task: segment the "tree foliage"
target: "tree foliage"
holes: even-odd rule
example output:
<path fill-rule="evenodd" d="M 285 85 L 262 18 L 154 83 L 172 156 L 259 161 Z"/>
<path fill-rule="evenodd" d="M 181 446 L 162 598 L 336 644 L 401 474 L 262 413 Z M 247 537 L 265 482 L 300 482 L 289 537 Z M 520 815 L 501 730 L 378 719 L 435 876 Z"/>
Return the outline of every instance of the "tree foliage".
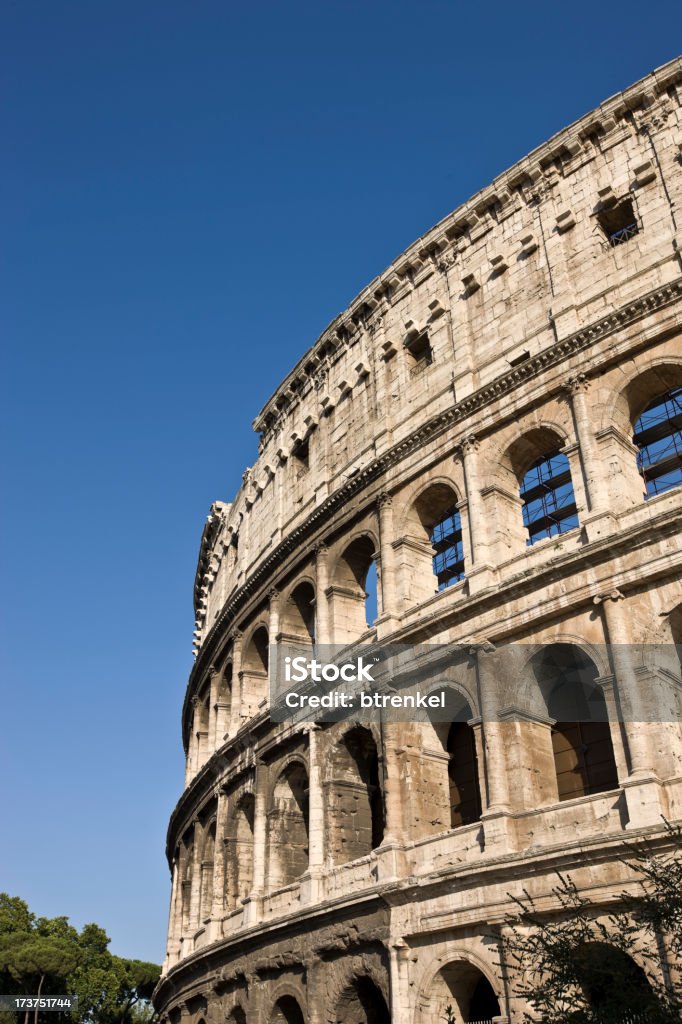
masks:
<path fill-rule="evenodd" d="M 507 920 L 511 931 L 505 943 L 506 958 L 517 978 L 516 995 L 526 999 L 534 1012 L 525 1014 L 526 1020 L 542 1024 L 640 1024 L 679 1024 L 682 1014 L 682 829 L 666 824 L 668 843 L 666 852 L 645 842 L 628 847 L 628 855 L 620 860 L 633 875 L 633 890 L 621 894 L 610 915 L 597 917 L 593 906 L 581 895 L 570 877 L 559 876 L 558 885 L 554 888 L 555 910 L 550 914 L 542 910 L 526 891 L 522 899 L 515 899 L 518 912 Z"/>
<path fill-rule="evenodd" d="M 79 933 L 65 918 L 36 918 L 22 899 L 0 892 L 0 993 L 20 995 L 77 995 L 78 1008 L 69 1015 L 31 1013 L 35 1024 L 64 1024 L 67 1020 L 76 1024 L 148 1024 L 154 1015 L 149 1001 L 160 974 L 159 965 L 116 956 L 108 950 L 109 939 L 105 931 L 96 924 L 86 924 Z M 3 1024 L 15 1021 L 14 1014 L 2 1014 Z"/>

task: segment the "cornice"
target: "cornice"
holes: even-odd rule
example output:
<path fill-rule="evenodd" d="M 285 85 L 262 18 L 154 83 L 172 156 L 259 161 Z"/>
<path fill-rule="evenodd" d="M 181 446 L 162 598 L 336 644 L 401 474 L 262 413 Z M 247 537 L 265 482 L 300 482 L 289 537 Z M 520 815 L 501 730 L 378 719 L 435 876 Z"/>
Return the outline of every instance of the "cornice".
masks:
<path fill-rule="evenodd" d="M 634 323 L 649 314 L 671 305 L 682 297 L 682 278 L 678 278 L 641 296 L 615 311 L 557 342 L 523 363 L 497 378 L 443 412 L 429 419 L 411 435 L 377 458 L 331 495 L 302 523 L 288 534 L 225 605 L 199 651 L 188 681 L 188 688 L 183 708 L 183 722 L 185 720 L 189 699 L 196 681 L 204 672 L 215 655 L 218 642 L 249 599 L 283 562 L 286 558 L 334 517 L 335 513 L 359 493 L 404 459 L 456 424 L 466 421 L 482 409 L 492 404 L 538 376 L 546 370 L 587 349 L 604 338 Z M 562 381 L 555 390 L 561 390 Z"/>
<path fill-rule="evenodd" d="M 372 332 L 391 304 L 431 273 L 449 269 L 462 249 L 464 238 L 474 240 L 495 226 L 489 212 L 495 208 L 497 219 L 504 220 L 516 207 L 550 194 L 559 176 L 568 175 L 593 156 L 593 140 L 598 136 L 602 145 L 614 144 L 637 130 L 631 118 L 636 111 L 646 125 L 656 128 L 662 121 L 656 114 L 657 104 L 668 102 L 664 92 L 682 77 L 682 58 L 677 58 L 651 73 L 561 130 L 502 173 L 489 184 L 427 231 L 404 251 L 350 303 L 347 309 L 334 318 L 267 401 L 252 424 L 265 440 L 287 412 L 293 408 L 311 383 L 317 387 L 320 375 L 327 375 L 329 364 L 341 351 L 358 340 L 364 331 Z"/>

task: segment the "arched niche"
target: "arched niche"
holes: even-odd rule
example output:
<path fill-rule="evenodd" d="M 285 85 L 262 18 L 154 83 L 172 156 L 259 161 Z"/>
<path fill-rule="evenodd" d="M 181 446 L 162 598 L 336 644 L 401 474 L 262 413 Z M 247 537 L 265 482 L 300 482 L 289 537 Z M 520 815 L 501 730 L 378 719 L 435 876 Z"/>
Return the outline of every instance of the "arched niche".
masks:
<path fill-rule="evenodd" d="M 286 995 L 279 998 L 275 1004 L 269 1019 L 269 1024 L 305 1024 L 305 1019 L 299 1003 L 293 996 Z"/>
<path fill-rule="evenodd" d="M 356 725 L 342 736 L 333 749 L 331 757 L 331 777 L 327 782 L 328 834 L 330 857 L 334 864 L 343 864 L 367 855 L 382 843 L 384 832 L 384 811 L 377 746 L 370 730 Z"/>
<path fill-rule="evenodd" d="M 268 884 L 270 890 L 292 883 L 302 875 L 308 867 L 309 845 L 308 837 L 309 819 L 309 781 L 305 766 L 297 761 L 288 765 L 279 775 L 273 789 L 271 803 L 268 813 Z"/>
<path fill-rule="evenodd" d="M 464 578 L 464 542 L 461 516 L 458 508 L 459 498 L 454 486 L 442 481 L 434 481 L 419 493 L 407 509 L 402 524 L 401 535 L 395 543 L 396 558 L 403 583 L 403 597 L 407 606 L 416 604 Z"/>
<path fill-rule="evenodd" d="M 372 979 L 366 976 L 361 976 L 353 979 L 351 983 L 343 990 L 338 1001 L 334 1018 L 335 1024 L 390 1024 L 390 1014 L 383 995 L 380 989 Z"/>
<path fill-rule="evenodd" d="M 370 536 L 363 534 L 349 543 L 337 560 L 330 583 L 330 617 L 333 641 L 337 644 L 350 643 L 366 633 L 372 624 L 367 620 L 372 613 L 372 594 L 367 591 L 366 586 L 373 581 L 371 570 L 376 558 L 376 544 Z"/>
<path fill-rule="evenodd" d="M 531 666 L 551 724 L 550 739 L 557 783 L 558 800 L 571 799 L 618 788 L 618 777 L 606 702 L 602 690 L 595 682 L 598 672 L 592 660 L 576 645 L 560 643 L 545 647 L 531 660 Z"/>
<path fill-rule="evenodd" d="M 242 900 L 250 894 L 253 886 L 254 817 L 255 801 L 252 793 L 243 793 L 238 800 L 228 824 L 228 855 L 226 859 L 228 904 L 232 908 L 238 908 Z"/>

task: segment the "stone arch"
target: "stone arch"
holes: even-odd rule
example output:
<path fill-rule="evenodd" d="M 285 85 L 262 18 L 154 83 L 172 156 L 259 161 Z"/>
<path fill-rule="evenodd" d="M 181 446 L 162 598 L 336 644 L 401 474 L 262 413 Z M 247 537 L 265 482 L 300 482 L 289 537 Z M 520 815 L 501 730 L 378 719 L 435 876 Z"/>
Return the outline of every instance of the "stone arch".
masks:
<path fill-rule="evenodd" d="M 645 971 L 633 958 L 618 948 L 602 942 L 589 942 L 578 948 L 575 953 L 575 968 L 585 998 L 591 1010 L 599 1014 L 600 1010 L 608 1010 L 610 1020 L 622 1016 L 623 1021 L 631 1018 L 646 1020 L 648 1013 L 656 1009 L 657 1002 Z"/>
<path fill-rule="evenodd" d="M 327 832 L 331 862 L 340 865 L 367 855 L 382 843 L 384 832 L 384 812 L 378 748 L 372 732 L 364 726 L 355 725 L 343 733 L 332 750 L 330 760 L 330 777 L 327 782 L 328 794 L 328 823 Z"/>
<path fill-rule="evenodd" d="M 355 975 L 341 992 L 338 1000 L 333 1018 L 334 1024 L 390 1024 L 390 1015 L 387 1003 L 381 989 L 369 975 Z"/>
<path fill-rule="evenodd" d="M 226 738 L 229 725 L 232 704 L 233 684 L 233 667 L 232 650 L 219 664 L 218 670 L 218 681 L 216 691 L 215 720 L 215 730 L 216 748 L 220 747 Z"/>
<path fill-rule="evenodd" d="M 528 663 L 537 683 L 538 692 L 551 725 L 549 739 L 551 743 L 557 783 L 557 795 L 559 800 L 571 799 L 618 788 L 618 777 L 607 707 L 602 689 L 595 682 L 599 672 L 595 663 L 578 646 L 562 643 L 543 646 Z"/>
<path fill-rule="evenodd" d="M 227 874 L 227 890 L 229 906 L 235 908 L 239 906 L 241 900 L 249 895 L 253 886 L 253 862 L 255 798 L 252 791 L 242 792 L 236 801 L 233 812 L 228 822 L 227 836 L 228 844 L 228 854 L 226 858 Z"/>
<path fill-rule="evenodd" d="M 306 767 L 301 760 L 292 759 L 280 772 L 272 788 L 268 813 L 268 882 L 270 890 L 293 883 L 307 870 L 309 850 L 308 830 L 309 826 L 309 781 Z"/>
<path fill-rule="evenodd" d="M 497 454 L 498 449 L 491 447 L 489 453 L 490 467 L 486 474 L 481 473 L 480 486 L 485 487 L 491 484 L 486 501 L 486 509 L 496 522 L 496 533 L 501 550 L 505 552 L 522 551 L 532 536 L 527 527 L 530 514 L 536 511 L 536 505 L 530 505 L 529 499 L 534 500 L 530 482 L 539 472 L 549 476 L 544 459 L 552 459 L 551 467 L 560 467 L 564 476 L 568 465 L 566 455 L 562 453 L 569 438 L 568 428 L 553 420 L 544 418 L 530 422 L 510 435 L 506 432 L 495 440 L 502 448 L 502 455 Z M 573 486 L 576 480 L 581 483 L 579 473 L 573 473 L 573 466 L 568 466 L 568 491 L 563 483 L 558 497 L 568 496 L 574 503 Z"/>
<path fill-rule="evenodd" d="M 482 811 L 482 781 L 480 770 L 478 746 L 479 742 L 470 722 L 475 716 L 468 694 L 461 688 L 453 684 L 447 686 L 431 687 L 428 692 L 445 691 L 446 707 L 444 711 L 439 711 L 439 720 L 432 720 L 431 724 L 446 758 L 445 763 L 447 778 L 447 827 L 454 828 L 479 821 Z"/>
<path fill-rule="evenodd" d="M 396 544 L 396 557 L 403 582 L 405 604 L 416 604 L 464 577 L 464 542 L 462 521 L 458 507 L 462 498 L 454 483 L 445 477 L 435 477 L 416 491 L 410 501 L 404 504 L 401 515 L 401 535 Z"/>
<path fill-rule="evenodd" d="M 240 700 L 243 714 L 249 717 L 255 713 L 260 703 L 267 695 L 267 689 L 269 666 L 269 635 L 267 627 L 260 622 L 253 628 L 248 640 L 244 643 L 242 651 Z"/>
<path fill-rule="evenodd" d="M 200 870 L 200 897 L 199 918 L 200 922 L 205 920 L 211 916 L 213 897 L 214 869 L 216 836 L 216 821 L 214 817 L 205 827 L 201 853 Z"/>
<path fill-rule="evenodd" d="M 682 360 L 670 355 L 661 358 L 654 358 L 640 363 L 635 371 L 605 393 L 599 404 L 605 411 L 602 427 L 606 435 L 602 443 L 602 461 L 611 465 L 610 481 L 612 486 L 611 501 L 626 506 L 640 504 L 646 495 L 646 486 L 638 465 L 639 448 L 634 442 L 635 424 L 646 408 L 655 400 L 671 390 L 682 386 Z"/>
<path fill-rule="evenodd" d="M 378 547 L 376 538 L 369 531 L 362 531 L 345 543 L 335 563 L 330 577 L 331 585 L 330 619 L 334 642 L 340 644 L 352 642 L 365 633 L 372 626 L 368 621 L 368 611 L 379 600 L 365 587 L 374 580 L 373 569 L 376 565 Z"/>
<path fill-rule="evenodd" d="M 473 952 L 455 947 L 448 948 L 432 958 L 424 980 L 421 985 L 417 1019 L 420 1024 L 443 1024 L 446 1007 L 451 1006 L 456 1024 L 472 1024 L 476 1021 L 490 1021 L 492 1017 L 501 1015 L 504 1002 L 500 984 L 489 965 Z"/>
<path fill-rule="evenodd" d="M 194 842 L 192 832 L 188 831 L 180 842 L 179 853 L 179 870 L 181 891 L 180 895 L 181 909 L 181 928 L 183 936 L 188 933 L 191 925 L 191 896 L 193 873 L 193 860 Z"/>
<path fill-rule="evenodd" d="M 292 995 L 286 994 L 279 997 L 273 1006 L 268 1019 L 268 1024 L 305 1024 L 305 1019 L 299 1001 Z"/>
<path fill-rule="evenodd" d="M 209 757 L 210 706 L 210 693 L 207 685 L 205 691 L 197 696 L 194 714 L 194 723 L 193 727 L 196 757 L 195 764 L 195 771 L 199 770 Z"/>
<path fill-rule="evenodd" d="M 314 583 L 306 578 L 297 581 L 283 601 L 281 609 L 280 628 L 281 638 L 288 643 L 301 644 L 308 648 L 314 646 L 316 633 L 316 593 Z"/>

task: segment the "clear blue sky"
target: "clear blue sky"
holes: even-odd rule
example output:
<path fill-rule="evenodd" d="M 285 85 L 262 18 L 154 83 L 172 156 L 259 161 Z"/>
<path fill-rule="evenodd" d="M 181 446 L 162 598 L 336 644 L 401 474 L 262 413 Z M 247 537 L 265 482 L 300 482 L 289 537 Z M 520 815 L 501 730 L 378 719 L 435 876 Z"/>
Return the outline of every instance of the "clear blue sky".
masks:
<path fill-rule="evenodd" d="M 193 574 L 203 522 L 212 499 L 230 500 L 257 449 L 250 422 L 283 375 L 353 295 L 416 237 L 536 145 L 607 97 L 673 57 L 682 37 L 682 9 L 675 2 L 463 3 L 440 0 L 340 0 L 309 2 L 6 0 L 0 7 L 3 267 L 2 764 L 4 835 L 0 850 L 0 887 L 27 899 L 35 912 L 104 925 L 118 953 L 160 960 L 164 953 L 168 892 L 164 847 L 166 822 L 183 784 L 180 709 L 191 656 Z"/>

